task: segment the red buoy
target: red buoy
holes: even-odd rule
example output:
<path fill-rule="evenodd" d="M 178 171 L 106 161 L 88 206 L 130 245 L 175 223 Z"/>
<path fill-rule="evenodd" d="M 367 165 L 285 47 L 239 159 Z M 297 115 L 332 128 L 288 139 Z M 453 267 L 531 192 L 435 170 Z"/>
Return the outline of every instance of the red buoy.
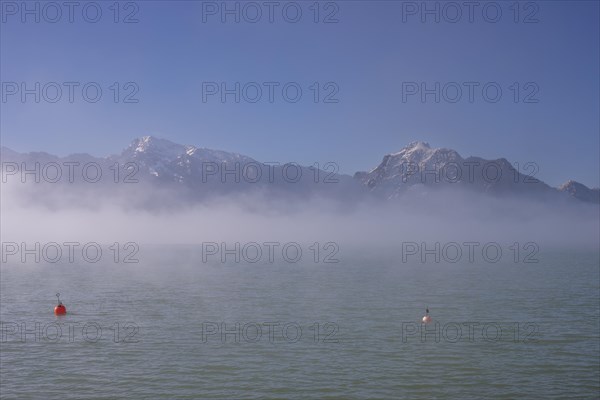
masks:
<path fill-rule="evenodd" d="M 58 299 L 58 304 L 54 309 L 54 311 L 55 315 L 65 315 L 66 313 L 66 308 L 59 299 L 60 293 L 57 293 L 56 295 Z"/>

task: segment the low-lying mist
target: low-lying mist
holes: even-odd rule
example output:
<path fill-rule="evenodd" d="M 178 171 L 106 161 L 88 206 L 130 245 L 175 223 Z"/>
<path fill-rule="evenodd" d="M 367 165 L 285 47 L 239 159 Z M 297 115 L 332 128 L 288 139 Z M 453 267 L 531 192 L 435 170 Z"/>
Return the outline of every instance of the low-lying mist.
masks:
<path fill-rule="evenodd" d="M 36 242 L 93 241 L 98 243 L 133 242 L 140 244 L 200 244 L 204 242 L 266 242 L 270 241 L 307 243 L 320 242 L 337 242 L 341 247 L 362 248 L 397 246 L 404 242 L 439 242 L 492 241 L 501 243 L 534 242 L 551 246 L 597 246 L 600 238 L 599 206 L 573 201 L 546 203 L 531 199 L 508 197 L 500 198 L 482 194 L 447 190 L 410 190 L 402 197 L 388 200 L 364 199 L 357 200 L 316 197 L 274 197 L 272 193 L 258 192 L 210 198 L 200 202 L 188 202 L 182 193 L 139 184 L 134 188 L 106 191 L 88 190 L 70 191 L 53 184 L 33 191 L 22 185 L 3 184 L 1 194 L 2 242 Z"/>

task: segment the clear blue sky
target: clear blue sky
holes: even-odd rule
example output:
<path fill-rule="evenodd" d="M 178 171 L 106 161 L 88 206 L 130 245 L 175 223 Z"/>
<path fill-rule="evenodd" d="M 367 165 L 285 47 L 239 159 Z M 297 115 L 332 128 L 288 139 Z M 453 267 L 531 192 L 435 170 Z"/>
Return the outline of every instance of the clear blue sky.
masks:
<path fill-rule="evenodd" d="M 218 15 L 203 15 L 204 1 L 138 1 L 136 10 L 121 3 L 120 21 L 133 10 L 138 24 L 113 23 L 112 1 L 99 3 L 103 13 L 98 24 L 84 21 L 81 8 L 74 10 L 74 22 L 69 24 L 67 8 L 56 24 L 44 21 L 55 17 L 55 10 L 47 9 L 37 24 L 30 15 L 24 24 L 2 0 L 1 49 L 1 82 L 25 82 L 30 88 L 37 82 L 98 82 L 104 93 L 99 103 L 86 103 L 76 87 L 73 104 L 68 102 L 66 87 L 58 103 L 34 102 L 31 94 L 22 104 L 19 94 L 6 97 L 1 113 L 1 144 L 19 151 L 45 151 L 62 155 L 77 152 L 105 155 L 118 152 L 135 137 L 151 134 L 182 143 L 243 153 L 262 161 L 338 162 L 341 172 L 351 173 L 376 167 L 385 153 L 395 152 L 413 140 L 428 141 L 432 146 L 454 148 L 464 156 L 504 157 L 514 162 L 536 162 L 540 168 L 538 177 L 555 186 L 571 178 L 590 186 L 599 186 L 600 11 L 598 1 L 538 1 L 535 8 L 520 4 L 517 24 L 512 1 L 498 1 L 502 15 L 497 23 L 485 21 L 481 5 L 475 9 L 471 23 L 466 7 L 456 24 L 444 20 L 455 17 L 455 9 L 442 10 L 440 24 L 429 15 L 423 24 L 420 12 L 409 16 L 410 6 L 400 1 L 338 1 L 337 8 L 320 3 L 320 20 L 332 12 L 339 23 L 313 23 L 312 1 L 297 2 L 304 13 L 298 23 L 287 22 L 282 16 L 282 4 L 275 10 L 273 23 L 269 23 L 267 7 L 258 23 L 245 22 L 243 17 L 254 18 L 254 10 L 247 9 L 237 24 L 230 15 L 224 24 Z M 268 102 L 266 88 L 260 102 L 220 102 L 218 95 L 202 102 L 202 82 L 238 82 L 298 82 L 304 93 L 298 104 L 283 101 L 280 88 L 275 90 L 275 103 Z M 435 103 L 431 94 L 423 104 L 418 95 L 402 100 L 403 82 L 447 83 L 480 82 L 472 104 L 465 88 L 461 101 Z M 334 82 L 339 88 L 338 103 L 313 103 L 312 82 Z M 133 82 L 139 87 L 137 104 L 112 102 L 111 84 Z M 520 88 L 521 100 L 515 104 L 510 86 L 515 82 L 537 84 L 536 103 L 523 103 L 521 99 L 536 87 Z M 480 89 L 486 82 L 497 82 L 504 92 L 497 103 L 485 102 Z M 538 23 L 522 23 L 526 17 L 537 19 Z M 494 18 L 495 9 L 487 9 L 489 20 Z M 294 17 L 294 9 L 288 9 L 288 16 Z"/>

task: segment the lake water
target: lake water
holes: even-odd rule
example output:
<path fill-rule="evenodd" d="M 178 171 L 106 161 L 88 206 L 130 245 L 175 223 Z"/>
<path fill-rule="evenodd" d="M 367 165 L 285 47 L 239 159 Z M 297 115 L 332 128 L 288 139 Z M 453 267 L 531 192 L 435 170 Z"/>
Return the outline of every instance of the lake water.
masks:
<path fill-rule="evenodd" d="M 25 265 L 8 263 L 1 268 L 1 390 L 3 399 L 96 398 L 214 398 L 233 399 L 254 398 L 335 399 L 362 398 L 597 398 L 600 390 L 600 286 L 599 252 L 595 251 L 559 251 L 543 254 L 538 264 L 490 263 L 429 264 L 396 262 L 393 257 L 356 256 L 336 264 L 306 265 L 209 265 L 189 254 L 167 249 L 149 261 L 133 264 L 105 265 Z M 52 312 L 58 291 L 69 312 L 66 317 L 55 317 Z M 434 321 L 425 327 L 418 323 L 428 305 Z"/>

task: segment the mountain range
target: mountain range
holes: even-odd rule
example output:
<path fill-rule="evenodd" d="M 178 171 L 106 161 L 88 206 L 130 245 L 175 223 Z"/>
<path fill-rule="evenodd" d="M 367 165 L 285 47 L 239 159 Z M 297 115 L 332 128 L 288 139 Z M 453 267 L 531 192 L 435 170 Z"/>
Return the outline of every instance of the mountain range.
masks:
<path fill-rule="evenodd" d="M 216 196 L 258 192 L 277 197 L 307 198 L 316 195 L 344 200 L 363 197 L 384 200 L 400 199 L 408 193 L 415 192 L 428 195 L 443 190 L 485 194 L 497 197 L 511 196 L 533 198 L 543 200 L 575 200 L 588 203 L 600 204 L 600 188 L 591 189 L 580 183 L 571 180 L 555 189 L 535 177 L 536 165 L 532 163 L 517 167 L 505 159 L 488 160 L 473 156 L 464 158 L 455 150 L 444 148 L 433 148 L 426 142 L 412 142 L 398 152 L 385 155 L 380 163 L 370 171 L 358 172 L 352 176 L 338 173 L 337 165 L 329 162 L 318 167 L 293 164 L 261 162 L 242 154 L 178 144 L 167 140 L 150 136 L 145 136 L 134 140 L 119 154 L 101 158 L 85 154 L 73 154 L 66 157 L 58 157 L 44 152 L 18 153 L 5 147 L 0 147 L 0 159 L 2 166 L 3 183 L 17 180 L 34 181 L 33 173 L 22 175 L 24 169 L 33 170 L 38 162 L 41 183 L 56 180 L 54 170 L 58 164 L 62 170 L 61 183 L 88 185 L 96 177 L 95 171 L 99 165 L 104 178 L 97 181 L 103 187 L 119 182 L 128 183 L 142 182 L 160 188 L 174 188 L 180 196 L 196 201 Z M 88 180 L 79 179 L 77 169 L 89 164 L 95 167 L 87 171 Z M 70 181 L 65 174 L 69 162 L 75 172 Z"/>

